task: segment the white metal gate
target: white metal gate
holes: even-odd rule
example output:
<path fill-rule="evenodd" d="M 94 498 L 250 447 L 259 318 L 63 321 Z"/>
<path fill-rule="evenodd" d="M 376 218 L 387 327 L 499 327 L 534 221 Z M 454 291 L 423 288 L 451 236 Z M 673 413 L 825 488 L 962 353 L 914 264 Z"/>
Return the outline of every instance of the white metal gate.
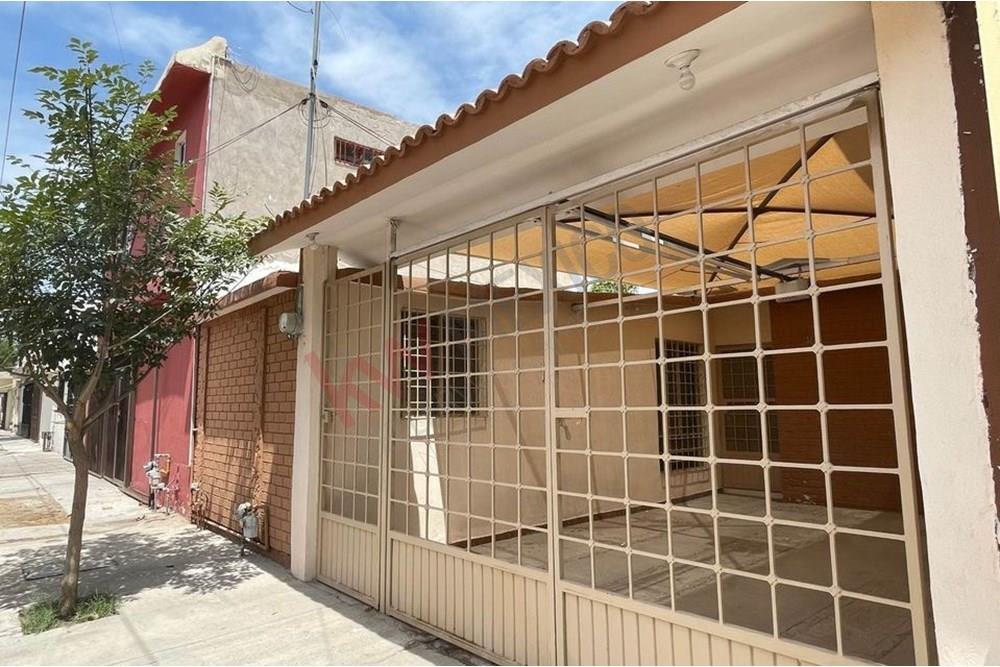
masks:
<path fill-rule="evenodd" d="M 381 571 L 379 526 L 382 429 L 385 411 L 381 409 L 384 359 L 384 299 L 381 269 L 352 273 L 334 281 L 326 287 L 326 323 L 324 347 L 324 399 L 321 456 L 318 579 L 378 607 Z"/>
<path fill-rule="evenodd" d="M 383 283 L 381 270 L 356 274 L 333 286 L 329 370 L 348 414 L 368 416 L 366 429 L 325 420 L 323 476 L 322 578 L 388 612 L 501 662 L 579 664 L 798 664 L 842 662 L 927 663 L 929 645 L 899 312 L 876 94 L 869 90 L 572 199 L 398 258 Z M 355 332 L 378 329 L 385 348 L 351 342 Z M 384 311 L 382 284 L 393 286 Z M 366 359 L 363 380 L 353 359 Z"/>

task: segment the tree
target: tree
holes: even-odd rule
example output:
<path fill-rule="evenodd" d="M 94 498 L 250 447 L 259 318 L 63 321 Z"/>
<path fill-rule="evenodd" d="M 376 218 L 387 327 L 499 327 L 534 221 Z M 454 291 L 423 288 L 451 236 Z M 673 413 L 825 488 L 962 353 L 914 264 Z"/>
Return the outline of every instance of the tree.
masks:
<path fill-rule="evenodd" d="M 7 340 L 20 373 L 33 379 L 65 418 L 66 436 L 75 469 L 75 482 L 59 608 L 61 617 L 72 616 L 76 603 L 91 454 L 85 433 L 115 403 L 117 386 L 122 393 L 132 390 L 202 318 L 210 315 L 227 286 L 252 265 L 246 243 L 261 223 L 227 211 L 230 200 L 216 187 L 205 210 L 197 211 L 185 165 L 175 165 L 170 147 L 177 135 L 167 129 L 176 116 L 174 108 L 155 112 L 158 92 L 144 93 L 154 68 L 145 62 L 132 79 L 123 65 L 101 63 L 91 44 L 73 38 L 69 45 L 76 62 L 66 69 L 39 67 L 33 70 L 52 86 L 36 92 L 38 108 L 24 113 L 45 128 L 51 146 L 37 158 L 45 165 L 0 188 L 0 339 Z"/>

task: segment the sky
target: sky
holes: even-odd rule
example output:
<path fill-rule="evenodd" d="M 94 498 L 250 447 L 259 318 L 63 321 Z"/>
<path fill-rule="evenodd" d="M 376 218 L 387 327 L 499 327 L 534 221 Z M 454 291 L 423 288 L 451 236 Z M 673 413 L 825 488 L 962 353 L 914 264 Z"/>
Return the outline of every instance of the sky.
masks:
<path fill-rule="evenodd" d="M 463 103 L 473 101 L 482 90 L 496 87 L 506 74 L 520 73 L 531 59 L 545 56 L 553 44 L 563 39 L 575 40 L 584 25 L 595 20 L 606 21 L 618 2 L 322 2 L 319 90 L 388 112 L 415 123 L 432 123 L 441 113 L 452 113 Z M 135 65 L 150 59 L 160 72 L 174 51 L 200 44 L 216 34 L 227 38 L 233 59 L 274 75 L 307 85 L 312 33 L 312 2 L 34 2 L 27 6 L 8 152 L 26 158 L 45 149 L 46 139 L 36 124 L 24 118 L 20 110 L 32 107 L 34 94 L 43 82 L 27 70 L 38 65 L 66 66 L 72 62 L 66 45 L 73 36 L 92 42 L 105 60 Z M 0 128 L 6 129 L 7 110 L 16 51 L 21 2 L 0 1 Z M 8 165 L 5 182 L 18 172 Z"/>

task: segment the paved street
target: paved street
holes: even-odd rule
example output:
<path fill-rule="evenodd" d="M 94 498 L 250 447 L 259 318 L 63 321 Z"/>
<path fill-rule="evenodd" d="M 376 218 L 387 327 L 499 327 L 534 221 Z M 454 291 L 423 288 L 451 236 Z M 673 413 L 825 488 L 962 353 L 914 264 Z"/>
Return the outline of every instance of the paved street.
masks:
<path fill-rule="evenodd" d="M 30 636 L 21 635 L 16 610 L 57 590 L 72 490 L 72 467 L 56 453 L 42 453 L 39 445 L 0 431 L 0 664 L 483 664 L 479 659 L 451 645 L 376 612 L 321 585 L 297 582 L 281 567 L 255 554 L 241 560 L 238 546 L 210 532 L 197 530 L 183 518 L 150 512 L 105 481 L 92 477 L 80 594 L 97 590 L 119 594 L 123 603 L 119 615 Z"/>

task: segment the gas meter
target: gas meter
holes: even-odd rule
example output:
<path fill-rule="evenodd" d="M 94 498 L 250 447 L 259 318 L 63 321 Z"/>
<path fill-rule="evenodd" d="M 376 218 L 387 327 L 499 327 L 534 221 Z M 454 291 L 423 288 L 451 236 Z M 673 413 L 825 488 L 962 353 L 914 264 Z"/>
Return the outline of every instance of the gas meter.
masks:
<path fill-rule="evenodd" d="M 245 555 L 245 550 L 246 542 L 257 539 L 259 531 L 259 524 L 256 510 L 249 501 L 239 504 L 234 515 L 240 523 L 242 536 L 241 547 L 241 556 Z"/>

